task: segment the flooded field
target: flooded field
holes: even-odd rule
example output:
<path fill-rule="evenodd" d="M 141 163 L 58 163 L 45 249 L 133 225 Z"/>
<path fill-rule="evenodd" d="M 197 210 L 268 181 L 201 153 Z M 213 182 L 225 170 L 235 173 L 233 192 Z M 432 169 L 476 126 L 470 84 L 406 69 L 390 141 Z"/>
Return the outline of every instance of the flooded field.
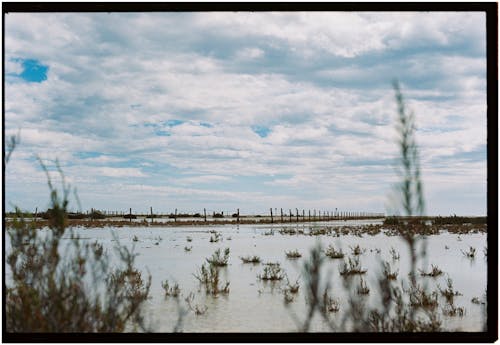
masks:
<path fill-rule="evenodd" d="M 381 221 L 358 221 L 269 225 L 240 225 L 164 227 L 74 228 L 84 241 L 100 241 L 111 254 L 116 237 L 121 244 L 134 249 L 137 254 L 136 264 L 144 273 L 152 275 L 151 296 L 147 303 L 147 320 L 155 332 L 171 332 L 182 314 L 181 330 L 185 332 L 290 332 L 297 331 L 306 316 L 307 304 L 305 290 L 303 264 L 309 258 L 310 250 L 319 243 L 324 249 L 330 245 L 345 252 L 345 258 L 354 257 L 353 250 L 359 245 L 360 253 L 356 255 L 366 273 L 362 278 L 371 292 L 363 297 L 367 306 L 379 307 L 380 303 L 376 298 L 377 280 L 381 273 L 383 260 L 389 262 L 394 270 L 398 272 L 398 284 L 402 277 L 407 282 L 410 263 L 407 245 L 400 236 L 388 235 L 383 231 L 373 235 L 367 233 L 343 234 L 342 227 L 381 224 Z M 482 331 L 484 320 L 484 306 L 487 280 L 486 233 L 476 232 L 465 234 L 454 234 L 443 231 L 438 234 L 426 236 L 427 252 L 426 261 L 417 267 L 428 272 L 433 264 L 444 272 L 436 277 L 418 277 L 419 283 L 432 291 L 446 288 L 446 278 L 452 278 L 453 289 L 461 293 L 455 297 L 455 306 L 464 308 L 464 315 L 447 316 L 441 312 L 446 303 L 443 296 L 439 295 L 438 311 L 444 330 Z M 229 293 L 216 296 L 207 295 L 194 275 L 212 254 L 218 249 L 230 248 L 228 265 L 220 268 L 221 280 L 229 282 Z M 330 318 L 333 322 L 340 321 L 348 305 L 349 293 L 344 287 L 344 279 L 339 272 L 343 259 L 332 259 L 325 256 L 325 263 L 322 268 L 323 283 L 330 282 L 328 293 L 338 301 L 339 311 L 330 313 Z M 299 290 L 286 303 L 284 293 L 287 283 L 287 278 L 277 281 L 266 281 L 259 278 L 268 262 L 279 263 L 290 283 L 299 282 Z M 166 297 L 161 283 L 166 280 L 179 285 L 181 298 Z M 311 331 L 331 331 L 324 319 L 316 315 L 311 325 Z M 243 263 L 240 258 L 255 255 L 262 259 L 256 264 Z M 188 306 L 185 300 L 191 294 L 191 307 L 197 307 L 204 312 L 198 315 Z M 327 225 L 334 231 L 325 234 L 311 235 Z M 289 259 L 285 253 L 296 250 L 303 256 Z M 472 246 L 476 251 L 475 258 L 469 258 L 465 254 Z M 354 275 L 354 285 L 358 285 L 360 277 Z"/>

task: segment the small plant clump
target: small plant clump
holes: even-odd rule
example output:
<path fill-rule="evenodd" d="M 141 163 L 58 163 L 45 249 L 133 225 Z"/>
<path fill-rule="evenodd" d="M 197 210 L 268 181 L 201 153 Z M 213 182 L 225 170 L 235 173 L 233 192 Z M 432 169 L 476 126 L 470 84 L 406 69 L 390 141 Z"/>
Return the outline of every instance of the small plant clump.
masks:
<path fill-rule="evenodd" d="M 390 252 L 389 252 L 391 256 L 393 261 L 396 261 L 400 259 L 400 254 L 397 252 L 396 251 L 393 247 L 391 247 Z"/>
<path fill-rule="evenodd" d="M 212 243 L 216 243 L 222 240 L 222 235 L 219 233 L 215 231 L 213 231 L 211 236 L 210 237 L 209 242 Z"/>
<path fill-rule="evenodd" d="M 287 304 L 288 304 L 294 301 L 294 297 L 290 290 L 286 289 L 283 291 L 284 299 L 284 303 Z"/>
<path fill-rule="evenodd" d="M 286 290 L 290 292 L 291 294 L 295 294 L 298 293 L 300 287 L 298 279 L 292 285 L 290 282 L 287 277 L 287 285 L 285 289 Z"/>
<path fill-rule="evenodd" d="M 352 255 L 356 256 L 360 255 L 365 251 L 358 245 L 354 246 L 356 247 L 350 247 L 352 251 Z"/>
<path fill-rule="evenodd" d="M 188 252 L 192 250 L 193 247 L 191 246 L 187 247 L 189 246 L 185 246 L 184 249 L 184 251 Z"/>
<path fill-rule="evenodd" d="M 462 294 L 458 291 L 455 291 L 453 288 L 453 283 L 451 278 L 448 278 L 447 281 L 447 288 L 443 290 L 443 288 L 442 290 L 438 284 L 438 289 L 440 292 L 442 296 L 444 296 L 449 304 L 453 304 L 455 295 L 456 296 L 460 296 Z"/>
<path fill-rule="evenodd" d="M 195 304 L 193 305 L 194 298 L 194 294 L 192 293 L 190 293 L 185 299 L 189 309 L 195 313 L 195 315 L 202 315 L 206 313 L 207 309 L 208 309 L 206 305 L 201 306 L 197 304 Z"/>
<path fill-rule="evenodd" d="M 266 263 L 262 273 L 257 277 L 261 280 L 268 281 L 275 281 L 282 280 L 285 276 L 285 274 L 279 263 Z"/>
<path fill-rule="evenodd" d="M 243 263 L 248 263 L 257 264 L 261 262 L 261 260 L 259 256 L 255 255 L 252 256 L 240 257 Z"/>
<path fill-rule="evenodd" d="M 162 286 L 165 292 L 165 296 L 170 296 L 175 297 L 179 296 L 180 292 L 180 289 L 178 284 L 176 283 L 172 286 L 170 286 L 170 284 L 168 280 L 162 282 Z"/>
<path fill-rule="evenodd" d="M 192 238 L 189 236 L 186 237 L 187 242 L 192 242 Z"/>
<path fill-rule="evenodd" d="M 426 272 L 421 270 L 419 270 L 421 276 L 435 277 L 439 276 L 443 274 L 443 271 L 438 268 L 437 266 L 433 265 L 431 265 L 431 269 L 432 268 L 430 272 Z"/>
<path fill-rule="evenodd" d="M 438 306 L 438 295 L 436 291 L 428 293 L 423 289 L 418 286 L 410 290 L 409 293 L 410 301 L 410 305 L 415 308 L 420 308 L 432 310 Z"/>
<path fill-rule="evenodd" d="M 325 251 L 325 255 L 333 259 L 340 259 L 344 258 L 344 253 L 340 250 L 337 251 L 332 245 L 329 245 L 329 247 L 327 247 Z"/>
<path fill-rule="evenodd" d="M 287 258 L 293 259 L 297 258 L 299 258 L 303 255 L 302 254 L 301 255 L 297 249 L 296 250 L 288 251 L 285 252 Z"/>
<path fill-rule="evenodd" d="M 395 280 L 397 279 L 398 271 L 393 271 L 389 263 L 388 262 L 384 262 L 383 265 L 383 273 L 384 277 L 388 280 Z"/>
<path fill-rule="evenodd" d="M 357 293 L 360 295 L 368 295 L 370 291 L 370 290 L 367 285 L 365 281 L 361 278 L 360 284 L 357 288 Z"/>
<path fill-rule="evenodd" d="M 213 253 L 211 258 L 207 258 L 206 261 L 212 266 L 220 267 L 227 266 L 230 252 L 230 248 L 225 248 L 224 253 L 225 254 L 221 254 L 221 250 L 220 248 L 218 249 Z"/>
<path fill-rule="evenodd" d="M 473 297 L 471 300 L 472 303 L 475 304 L 480 304 L 484 305 L 486 303 L 482 301 L 477 297 Z"/>
<path fill-rule="evenodd" d="M 133 242 L 137 242 L 139 240 L 137 236 L 135 234 L 132 239 Z"/>
<path fill-rule="evenodd" d="M 362 269 L 361 266 L 360 262 L 358 258 L 353 258 L 349 257 L 348 262 L 344 261 L 343 265 L 340 268 L 340 275 L 346 277 L 344 276 L 349 276 L 359 274 L 364 274 L 368 271 L 366 269 Z"/>
<path fill-rule="evenodd" d="M 470 259 L 474 259 L 476 254 L 476 249 L 474 247 L 470 246 L 468 251 L 460 251 L 464 254 L 463 255 Z"/>
<path fill-rule="evenodd" d="M 200 269 L 198 273 L 193 274 L 195 277 L 205 288 L 206 293 L 211 295 L 216 296 L 220 293 L 225 294 L 229 293 L 229 282 L 227 282 L 220 284 L 219 270 L 218 267 L 208 264 L 206 267 L 204 263 Z"/>
<path fill-rule="evenodd" d="M 338 299 L 335 299 L 329 295 L 327 290 L 326 288 L 323 294 L 323 310 L 326 312 L 333 312 L 335 313 L 339 311 L 340 307 Z"/>
<path fill-rule="evenodd" d="M 443 314 L 447 316 L 453 317 L 456 316 L 463 317 L 465 314 L 465 308 L 461 307 L 458 307 L 452 304 L 447 304 L 445 308 L 442 309 Z"/>

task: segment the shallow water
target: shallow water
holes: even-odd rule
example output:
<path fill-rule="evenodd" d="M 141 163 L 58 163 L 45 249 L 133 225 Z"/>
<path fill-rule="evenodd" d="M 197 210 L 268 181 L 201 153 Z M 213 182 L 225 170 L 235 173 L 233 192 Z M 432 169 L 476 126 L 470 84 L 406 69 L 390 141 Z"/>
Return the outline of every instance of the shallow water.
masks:
<path fill-rule="evenodd" d="M 312 247 L 319 242 L 323 248 L 332 244 L 347 254 L 351 253 L 350 246 L 358 245 L 366 251 L 359 256 L 363 268 L 369 270 L 363 277 L 372 291 L 366 298 L 367 305 L 377 306 L 374 292 L 377 288 L 377 277 L 381 270 L 381 259 L 390 262 L 392 267 L 399 270 L 398 278 L 407 276 L 410 266 L 407 246 L 400 237 L 380 233 L 374 236 L 366 234 L 361 236 L 347 235 L 336 236 L 282 235 L 277 231 L 285 225 L 233 225 L 139 228 L 135 227 L 74 229 L 85 240 L 97 240 L 110 249 L 114 244 L 112 231 L 118 236 L 120 244 L 134 247 L 137 254 L 136 264 L 141 270 L 152 275 L 151 298 L 147 303 L 147 317 L 156 332 L 171 332 L 177 321 L 179 307 L 173 298 L 165 298 L 161 282 L 167 279 L 172 283 L 177 282 L 181 289 L 181 308 L 187 308 L 184 298 L 192 291 L 195 295 L 194 303 L 208 306 L 205 315 L 197 315 L 188 310 L 183 319 L 182 328 L 183 332 L 284 332 L 297 331 L 304 318 L 307 305 L 305 299 L 302 267 Z M 426 236 L 428 264 L 418 266 L 426 271 L 430 270 L 430 264 L 436 264 L 446 274 L 435 278 L 421 278 L 420 283 L 432 289 L 439 285 L 446 288 L 446 277 L 452 277 L 454 288 L 463 294 L 455 298 L 455 305 L 466 308 L 465 317 L 441 317 L 445 330 L 481 331 L 483 323 L 483 306 L 470 303 L 473 296 L 483 300 L 486 289 L 487 262 L 482 249 L 486 247 L 486 234 L 478 233 L 459 236 L 445 232 L 438 235 Z M 230 282 L 230 294 L 216 297 L 206 296 L 193 275 L 216 249 L 230 247 L 229 265 L 221 269 L 222 279 Z M 239 257 L 258 254 L 263 262 L 280 262 L 292 283 L 298 279 L 301 287 L 293 302 L 285 305 L 282 290 L 286 281 L 273 283 L 260 281 L 257 277 L 263 270 L 264 264 L 243 264 Z M 331 321 L 340 320 L 347 304 L 348 293 L 343 288 L 343 279 L 339 274 L 339 266 L 342 261 L 326 258 L 322 276 L 327 277 L 330 285 L 330 294 L 339 299 L 341 312 L 331 315 Z M 320 317 L 315 316 L 311 331 L 330 331 L 327 325 Z M 314 226 L 325 225 L 355 225 L 380 222 L 366 221 L 335 222 L 315 223 Z M 222 233 L 222 242 L 209 243 L 210 229 Z M 471 246 L 477 249 L 475 260 L 467 259 L 461 252 L 467 250 Z M 297 259 L 287 259 L 284 251 L 297 249 L 303 256 Z M 391 247 L 400 253 L 400 259 L 393 261 L 389 253 Z M 310 227 L 306 222 L 287 226 L 306 230 Z M 445 300 L 440 297 L 439 311 Z M 184 246 L 192 247 L 191 251 L 185 252 Z M 274 229 L 274 235 L 267 235 L 270 229 Z M 135 235 L 138 239 L 137 243 L 132 240 Z M 193 241 L 187 241 L 188 235 Z"/>

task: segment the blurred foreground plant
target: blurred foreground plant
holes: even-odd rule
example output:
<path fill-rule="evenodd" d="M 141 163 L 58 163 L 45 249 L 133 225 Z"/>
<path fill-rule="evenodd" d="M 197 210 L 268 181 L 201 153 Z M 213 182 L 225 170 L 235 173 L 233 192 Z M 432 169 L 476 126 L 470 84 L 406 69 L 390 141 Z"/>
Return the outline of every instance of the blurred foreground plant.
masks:
<path fill-rule="evenodd" d="M 83 243 L 72 229 L 67 229 L 67 218 L 68 196 L 70 189 L 58 164 L 56 163 L 62 182 L 62 194 L 54 187 L 46 166 L 40 161 L 41 165 L 47 176 L 51 200 L 49 229 L 37 230 L 33 221 L 27 221 L 20 210 L 16 207 L 16 216 L 12 224 L 7 230 L 11 245 L 6 248 L 6 261 L 9 271 L 6 280 L 5 310 L 7 332 L 120 332 L 128 330 L 146 330 L 142 309 L 144 303 L 148 298 L 151 281 L 151 276 L 144 279 L 141 273 L 134 265 L 135 256 L 128 248 L 117 245 L 116 250 L 120 264 L 111 267 L 110 258 L 99 243 Z"/>

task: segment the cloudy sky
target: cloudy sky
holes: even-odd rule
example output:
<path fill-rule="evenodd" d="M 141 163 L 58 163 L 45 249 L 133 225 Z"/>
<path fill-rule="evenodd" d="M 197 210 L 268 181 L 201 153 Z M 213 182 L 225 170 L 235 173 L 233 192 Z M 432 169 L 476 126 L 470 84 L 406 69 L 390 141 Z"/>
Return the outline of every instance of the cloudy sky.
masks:
<path fill-rule="evenodd" d="M 49 206 L 46 179 L 35 157 L 39 156 L 51 167 L 57 157 L 68 180 L 77 189 L 82 208 L 147 211 L 150 206 L 161 212 L 182 211 L 217 210 L 265 213 L 270 207 L 385 212 L 392 208 L 388 197 L 397 178 L 394 163 L 398 153 L 395 128 L 396 108 L 391 82 L 398 78 L 409 107 L 416 114 L 427 214 L 485 215 L 486 211 L 486 51 L 485 14 L 452 12 L 416 13 L 322 12 L 300 13 L 197 13 L 10 13 L 5 15 L 5 137 L 20 132 L 21 141 L 6 169 L 6 207 L 11 210 L 13 204 L 32 210 Z"/>

